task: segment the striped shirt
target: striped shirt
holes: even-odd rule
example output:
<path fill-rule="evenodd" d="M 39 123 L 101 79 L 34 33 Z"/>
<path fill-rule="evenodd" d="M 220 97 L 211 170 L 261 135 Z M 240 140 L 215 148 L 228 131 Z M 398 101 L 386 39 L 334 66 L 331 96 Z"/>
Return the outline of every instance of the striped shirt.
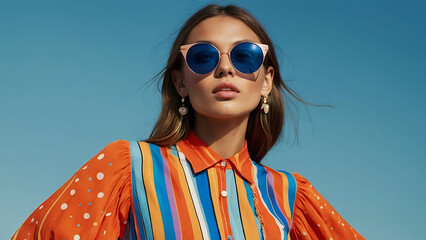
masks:
<path fill-rule="evenodd" d="M 191 132 L 187 138 L 170 147 L 162 147 L 144 142 L 130 142 L 122 140 L 110 144 L 79 169 L 75 175 L 34 211 L 11 239 L 65 239 L 69 240 L 92 239 L 261 239 L 363 239 L 328 203 L 312 186 L 307 180 L 298 174 L 275 170 L 253 162 L 250 158 L 246 143 L 242 150 L 228 159 L 223 159 Z"/>

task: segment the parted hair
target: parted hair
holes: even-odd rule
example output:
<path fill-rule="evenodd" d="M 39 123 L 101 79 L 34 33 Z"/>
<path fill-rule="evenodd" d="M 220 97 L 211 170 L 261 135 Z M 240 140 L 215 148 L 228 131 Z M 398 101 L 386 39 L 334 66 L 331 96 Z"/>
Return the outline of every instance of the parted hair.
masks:
<path fill-rule="evenodd" d="M 282 78 L 274 47 L 266 32 L 259 22 L 250 14 L 242 8 L 234 5 L 223 6 L 212 4 L 201 9 L 191 16 L 181 28 L 171 48 L 167 64 L 157 76 L 162 83 L 161 93 L 162 95 L 162 108 L 158 119 L 149 137 L 145 141 L 162 146 L 171 146 L 188 135 L 194 125 L 195 117 L 194 111 L 191 106 L 190 100 L 186 99 L 185 104 L 189 110 L 188 114 L 183 116 L 177 111 L 181 105 L 180 97 L 172 81 L 172 71 L 183 68 L 184 59 L 180 51 L 180 46 L 186 44 L 187 37 L 193 28 L 202 21 L 208 18 L 224 15 L 239 19 L 246 23 L 257 35 L 263 44 L 267 44 L 269 48 L 264 61 L 263 66 L 266 70 L 271 65 L 274 69 L 274 76 L 272 89 L 267 99 L 270 107 L 268 114 L 264 114 L 262 109 L 260 109 L 261 102 L 250 114 L 246 134 L 246 140 L 251 159 L 259 164 L 266 154 L 274 145 L 280 137 L 285 119 L 284 109 L 287 96 L 286 92 L 298 100 L 303 102 L 294 91 L 289 88 L 284 82 Z"/>

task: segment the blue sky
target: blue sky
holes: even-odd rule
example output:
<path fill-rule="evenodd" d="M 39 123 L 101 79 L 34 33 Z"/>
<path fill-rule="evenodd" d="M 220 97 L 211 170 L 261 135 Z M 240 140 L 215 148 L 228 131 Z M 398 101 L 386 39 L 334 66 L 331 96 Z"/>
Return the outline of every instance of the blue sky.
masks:
<path fill-rule="evenodd" d="M 284 0 L 265 3 L 258 1 L 215 1 L 220 4 L 234 3 L 244 7 L 260 20 L 278 48 L 278 56 L 285 81 L 308 101 L 317 104 L 329 104 L 334 107 L 305 107 L 299 104 L 293 111 L 298 127 L 298 144 L 293 141 L 293 125 L 288 124 L 282 141 L 268 154 L 264 164 L 276 168 L 299 173 L 308 178 L 317 189 L 350 224 L 368 239 L 418 239 L 424 234 L 421 225 L 426 214 L 425 161 L 426 137 L 426 45 L 426 4 L 422 1 L 290 1 Z M 160 96 L 155 85 L 145 85 L 164 66 L 169 48 L 181 24 L 195 11 L 211 1 L 154 1 L 147 3 L 140 1 L 0 1 L 0 142 L 1 162 L 0 175 L 1 199 L 0 239 L 7 239 L 39 204 L 56 190 L 83 164 L 110 142 L 120 139 L 139 140 L 148 137 L 159 112 Z"/>

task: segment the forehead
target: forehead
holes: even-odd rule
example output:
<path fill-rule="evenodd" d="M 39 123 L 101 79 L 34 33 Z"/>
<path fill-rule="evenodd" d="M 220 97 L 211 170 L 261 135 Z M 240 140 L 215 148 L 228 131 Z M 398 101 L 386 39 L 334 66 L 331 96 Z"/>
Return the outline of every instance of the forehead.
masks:
<path fill-rule="evenodd" d="M 233 17 L 227 16 L 216 16 L 214 17 L 208 18 L 202 21 L 193 28 L 188 36 L 186 43 L 193 43 L 203 41 L 209 41 L 214 43 L 218 47 L 229 47 L 234 43 L 238 41 L 245 40 L 251 41 L 259 43 L 260 42 L 259 38 L 248 25 L 241 20 Z"/>

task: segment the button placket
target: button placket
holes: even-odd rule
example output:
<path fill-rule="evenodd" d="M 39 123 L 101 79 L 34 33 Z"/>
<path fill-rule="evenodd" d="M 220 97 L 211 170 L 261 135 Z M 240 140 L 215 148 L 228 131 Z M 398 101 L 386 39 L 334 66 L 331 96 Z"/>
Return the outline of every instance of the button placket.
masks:
<path fill-rule="evenodd" d="M 230 166 L 227 160 L 223 159 L 217 163 L 217 173 L 221 176 L 220 179 L 219 189 L 219 201 L 222 209 L 225 215 L 223 219 L 224 221 L 225 233 L 224 237 L 229 240 L 233 240 L 232 232 L 230 224 L 229 214 L 227 204 L 228 199 L 227 182 L 226 177 L 227 179 L 227 170 L 228 172 Z"/>

